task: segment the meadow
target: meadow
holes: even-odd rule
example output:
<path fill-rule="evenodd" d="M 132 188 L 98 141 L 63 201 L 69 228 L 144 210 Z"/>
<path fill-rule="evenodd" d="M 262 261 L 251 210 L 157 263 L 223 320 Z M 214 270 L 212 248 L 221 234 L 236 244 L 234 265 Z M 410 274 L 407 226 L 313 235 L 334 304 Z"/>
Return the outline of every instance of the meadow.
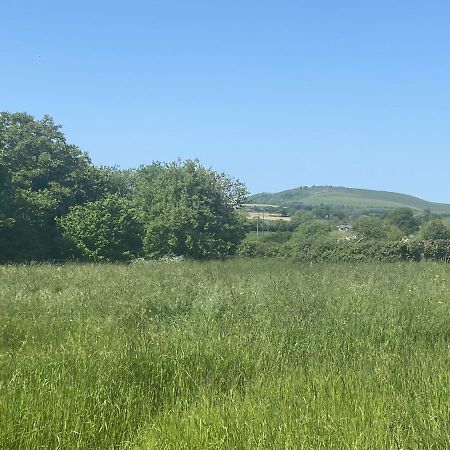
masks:
<path fill-rule="evenodd" d="M 269 259 L 239 259 L 213 262 L 141 262 L 128 265 L 0 266 L 0 448 L 5 449 L 313 449 L 450 449 L 450 266 L 436 263 L 293 264 Z"/>

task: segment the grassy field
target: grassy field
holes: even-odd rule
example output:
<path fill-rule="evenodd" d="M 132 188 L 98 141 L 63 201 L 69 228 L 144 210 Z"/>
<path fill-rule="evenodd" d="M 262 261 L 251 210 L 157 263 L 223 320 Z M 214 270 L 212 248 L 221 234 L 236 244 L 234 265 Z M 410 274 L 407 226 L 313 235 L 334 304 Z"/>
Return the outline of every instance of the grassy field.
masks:
<path fill-rule="evenodd" d="M 225 262 L 140 263 L 128 266 L 112 265 L 89 265 L 0 267 L 0 448 L 17 450 L 65 448 L 205 449 L 450 449 L 450 266 L 434 264 L 293 265 L 282 261 L 258 260 L 237 260 Z"/>
<path fill-rule="evenodd" d="M 280 215 L 274 214 L 256 212 L 248 211 L 250 212 L 246 212 L 246 218 L 249 220 L 254 220 L 258 219 L 262 224 L 265 221 L 284 221 L 288 222 L 292 219 L 289 217 L 284 217 Z"/>
<path fill-rule="evenodd" d="M 364 189 L 358 189 L 341 187 L 321 186 L 314 186 L 316 187 L 292 189 L 276 193 L 263 193 L 252 195 L 249 200 L 253 203 L 258 203 L 260 207 L 265 203 L 270 203 L 271 205 L 286 206 L 301 203 L 305 205 L 315 206 L 324 205 L 360 207 L 364 209 L 369 208 L 393 209 L 401 207 L 408 207 L 420 211 L 428 209 L 437 214 L 450 214 L 450 204 L 436 203 L 427 201 L 413 196 L 397 193 Z"/>

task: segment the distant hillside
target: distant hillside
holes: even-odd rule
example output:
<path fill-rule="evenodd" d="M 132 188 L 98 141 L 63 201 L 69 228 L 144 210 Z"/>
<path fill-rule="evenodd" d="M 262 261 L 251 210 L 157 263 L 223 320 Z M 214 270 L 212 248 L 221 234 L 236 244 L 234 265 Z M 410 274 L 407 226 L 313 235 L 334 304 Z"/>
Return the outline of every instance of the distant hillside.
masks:
<path fill-rule="evenodd" d="M 413 196 L 391 192 L 328 186 L 315 186 L 311 187 L 302 187 L 288 190 L 276 193 L 263 193 L 252 195 L 247 202 L 254 204 L 268 204 L 282 206 L 312 206 L 327 205 L 353 207 L 364 209 L 390 210 L 400 207 L 409 207 L 413 209 L 422 211 L 428 209 L 437 214 L 450 214 L 450 204 L 446 204 L 430 202 Z"/>

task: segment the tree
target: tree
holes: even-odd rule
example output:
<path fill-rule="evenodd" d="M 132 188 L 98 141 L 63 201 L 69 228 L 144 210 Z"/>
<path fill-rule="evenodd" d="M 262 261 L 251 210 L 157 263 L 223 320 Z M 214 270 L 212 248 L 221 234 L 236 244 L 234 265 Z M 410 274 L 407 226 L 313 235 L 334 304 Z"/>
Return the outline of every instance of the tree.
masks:
<path fill-rule="evenodd" d="M 7 225 L 8 221 L 8 216 L 10 208 L 8 204 L 9 199 L 10 195 L 9 191 L 10 187 L 9 171 L 6 163 L 5 152 L 0 149 L 0 230 Z"/>
<path fill-rule="evenodd" d="M 136 210 L 128 199 L 116 195 L 112 195 L 96 201 L 72 207 L 66 215 L 58 219 L 58 223 L 66 240 L 75 252 L 73 256 L 79 256 L 97 261 L 118 261 L 131 259 L 142 254 L 142 238 L 143 230 Z"/>
<path fill-rule="evenodd" d="M 388 230 L 386 229 L 388 228 L 381 218 L 371 216 L 363 215 L 358 218 L 355 225 L 355 230 L 366 239 L 382 239 L 386 238 Z"/>
<path fill-rule="evenodd" d="M 443 222 L 439 219 L 434 219 L 425 223 L 422 228 L 421 233 L 423 238 L 427 240 L 445 240 L 450 239 L 450 231 Z"/>
<path fill-rule="evenodd" d="M 324 238 L 328 236 L 331 230 L 329 223 L 318 221 L 311 221 L 300 224 L 297 229 L 292 236 L 291 240 L 294 242 L 313 242 Z"/>
<path fill-rule="evenodd" d="M 201 166 L 198 161 L 189 160 L 184 162 L 180 161 L 168 164 L 156 163 L 140 168 L 137 175 L 136 191 L 138 203 L 143 213 L 143 220 L 145 224 L 144 249 L 149 257 L 160 257 L 166 255 L 181 255 L 197 258 L 211 258 L 222 257 L 236 252 L 238 245 L 245 235 L 245 220 L 238 210 L 245 200 L 247 192 L 243 184 L 238 181 Z"/>
<path fill-rule="evenodd" d="M 426 209 L 425 209 L 419 218 L 422 224 L 423 224 L 430 221 L 434 219 L 439 219 L 439 215 L 436 214 L 431 212 L 432 211 L 428 208 Z"/>
<path fill-rule="evenodd" d="M 40 121 L 27 114 L 2 112 L 0 116 L 0 182 L 3 183 L 0 201 L 0 220 L 8 225 L 2 229 L 0 248 L 0 260 L 39 260 L 61 257 L 60 235 L 56 226 L 55 218 L 64 215 L 71 206 L 99 199 L 116 186 L 110 169 L 94 167 L 87 155 L 76 146 L 68 144 L 59 126 L 54 123 L 52 118 L 45 116 Z"/>
<path fill-rule="evenodd" d="M 401 207 L 393 211 L 386 216 L 387 221 L 392 224 L 400 228 L 403 232 L 407 234 L 411 234 L 415 232 L 419 229 L 419 222 L 414 216 L 413 210 L 407 207 Z"/>
<path fill-rule="evenodd" d="M 298 210 L 293 214 L 291 218 L 291 222 L 294 228 L 297 228 L 300 224 L 313 220 L 313 215 L 311 211 L 303 210 Z"/>

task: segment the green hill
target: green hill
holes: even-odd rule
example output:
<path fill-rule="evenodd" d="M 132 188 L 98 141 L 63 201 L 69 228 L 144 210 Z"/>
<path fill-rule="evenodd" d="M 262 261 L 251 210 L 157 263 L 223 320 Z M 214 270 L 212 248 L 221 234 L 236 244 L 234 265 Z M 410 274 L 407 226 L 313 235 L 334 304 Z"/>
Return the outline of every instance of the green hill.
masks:
<path fill-rule="evenodd" d="M 436 203 L 427 201 L 413 196 L 397 193 L 364 189 L 326 186 L 315 186 L 311 187 L 302 187 L 288 190 L 276 193 L 261 193 L 253 195 L 249 198 L 248 202 L 254 204 L 267 204 L 290 207 L 329 205 L 350 207 L 363 209 L 388 210 L 394 209 L 400 207 L 408 207 L 420 211 L 428 209 L 432 212 L 438 214 L 450 214 L 450 204 Z"/>

